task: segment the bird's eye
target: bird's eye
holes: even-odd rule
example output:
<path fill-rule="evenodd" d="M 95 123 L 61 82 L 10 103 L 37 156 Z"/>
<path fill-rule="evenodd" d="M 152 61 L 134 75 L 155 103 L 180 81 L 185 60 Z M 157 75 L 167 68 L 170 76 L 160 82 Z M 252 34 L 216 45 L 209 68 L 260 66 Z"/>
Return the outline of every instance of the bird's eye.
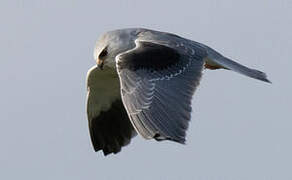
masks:
<path fill-rule="evenodd" d="M 107 56 L 108 52 L 107 53 L 107 48 L 104 48 L 106 49 L 102 49 L 104 50 L 100 53 L 99 58 L 100 59 L 101 59 Z"/>

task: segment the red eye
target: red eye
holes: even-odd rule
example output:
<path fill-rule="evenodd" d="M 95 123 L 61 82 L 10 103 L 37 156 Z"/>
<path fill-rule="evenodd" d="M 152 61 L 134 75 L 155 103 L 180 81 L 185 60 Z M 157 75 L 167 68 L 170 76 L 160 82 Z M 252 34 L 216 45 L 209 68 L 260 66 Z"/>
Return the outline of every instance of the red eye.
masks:
<path fill-rule="evenodd" d="M 100 59 L 101 59 L 107 56 L 108 53 L 106 48 L 100 53 L 99 58 Z"/>

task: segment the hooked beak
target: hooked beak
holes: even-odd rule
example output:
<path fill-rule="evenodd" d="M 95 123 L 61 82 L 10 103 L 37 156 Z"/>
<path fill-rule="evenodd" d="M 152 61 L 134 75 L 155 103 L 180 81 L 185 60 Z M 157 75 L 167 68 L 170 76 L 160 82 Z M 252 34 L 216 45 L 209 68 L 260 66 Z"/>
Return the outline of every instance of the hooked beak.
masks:
<path fill-rule="evenodd" d="M 97 63 L 97 67 L 102 70 L 103 70 L 104 62 L 103 61 L 99 59 Z"/>

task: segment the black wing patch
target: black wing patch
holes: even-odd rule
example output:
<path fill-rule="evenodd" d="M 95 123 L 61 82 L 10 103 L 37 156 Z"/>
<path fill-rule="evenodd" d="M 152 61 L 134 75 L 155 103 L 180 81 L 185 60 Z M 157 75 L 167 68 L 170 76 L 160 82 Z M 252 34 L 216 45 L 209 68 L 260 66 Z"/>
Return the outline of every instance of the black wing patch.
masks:
<path fill-rule="evenodd" d="M 191 117 L 191 100 L 196 88 L 199 84 L 203 67 L 205 52 L 199 49 L 195 51 L 189 50 L 193 47 L 185 47 L 171 48 L 167 46 L 150 42 L 137 42 L 138 47 L 119 56 L 117 62 L 117 69 L 120 79 L 122 100 L 127 110 L 131 121 L 136 129 L 144 138 L 149 139 L 153 138 L 157 140 L 171 140 L 181 143 L 185 142 L 186 131 Z"/>
<path fill-rule="evenodd" d="M 104 155 L 107 155 L 111 153 L 115 154 L 121 151 L 121 147 L 127 145 L 130 141 L 132 137 L 136 135 L 136 132 L 133 127 L 129 119 L 126 111 L 121 100 L 119 99 L 112 103 L 111 108 L 107 111 L 102 111 L 98 117 L 93 118 L 89 126 L 92 144 L 93 144 L 95 151 L 103 150 Z"/>
<path fill-rule="evenodd" d="M 175 64 L 179 61 L 180 54 L 172 48 L 165 46 L 149 42 L 139 42 L 140 46 L 134 51 L 130 53 L 123 54 L 120 58 L 124 60 L 123 61 L 119 61 L 118 64 L 120 69 L 128 69 L 134 71 L 141 69 L 145 69 L 156 70 L 156 71 L 165 69 Z"/>

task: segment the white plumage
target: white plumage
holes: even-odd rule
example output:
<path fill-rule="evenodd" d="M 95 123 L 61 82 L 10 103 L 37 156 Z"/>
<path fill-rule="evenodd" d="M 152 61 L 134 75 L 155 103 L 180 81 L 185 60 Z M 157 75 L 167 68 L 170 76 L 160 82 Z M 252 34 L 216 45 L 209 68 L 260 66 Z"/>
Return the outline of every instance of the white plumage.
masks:
<path fill-rule="evenodd" d="M 225 57 L 209 47 L 200 43 L 183 38 L 173 34 L 145 29 L 139 28 L 124 29 L 107 32 L 98 40 L 94 51 L 94 55 L 97 65 L 89 70 L 87 76 L 87 87 L 88 91 L 87 106 L 90 134 L 95 151 L 103 150 L 104 154 L 116 153 L 120 151 L 122 146 L 127 145 L 132 137 L 138 132 L 141 136 L 147 139 L 166 140 L 171 140 L 181 143 L 185 143 L 185 135 L 191 116 L 191 100 L 196 88 L 199 84 L 203 68 L 214 69 L 228 69 L 259 80 L 270 82 L 263 72 L 245 67 Z"/>

